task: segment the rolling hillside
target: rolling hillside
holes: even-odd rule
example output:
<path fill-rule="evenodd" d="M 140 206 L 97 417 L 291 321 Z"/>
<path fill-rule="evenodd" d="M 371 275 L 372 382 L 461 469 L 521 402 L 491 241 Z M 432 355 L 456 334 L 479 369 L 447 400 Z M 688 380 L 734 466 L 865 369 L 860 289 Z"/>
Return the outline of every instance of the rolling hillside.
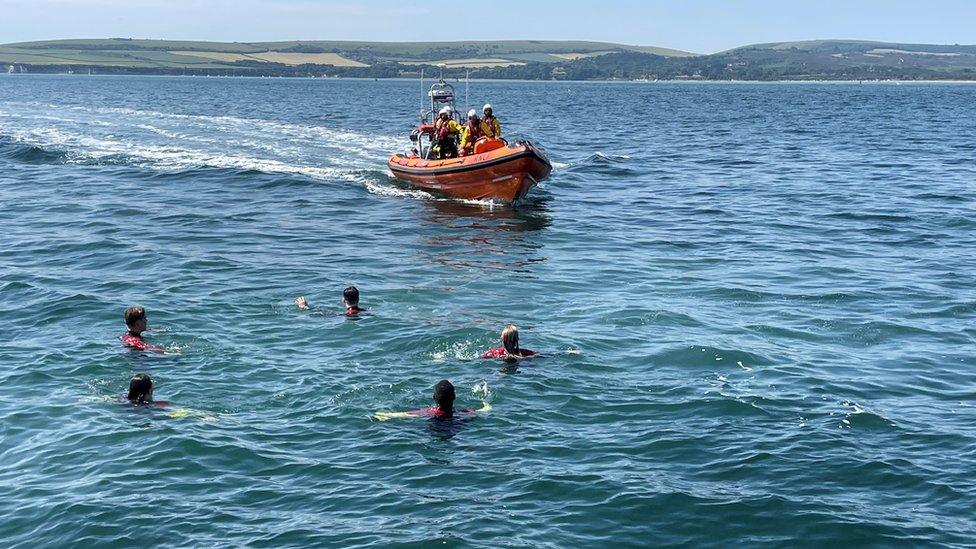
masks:
<path fill-rule="evenodd" d="M 690 56 L 690 53 L 662 48 L 579 41 L 406 42 L 298 41 L 254 43 L 233 43 L 120 39 L 104 39 L 43 41 L 0 45 L 0 62 L 8 65 L 121 68 L 142 69 L 209 69 L 222 70 L 270 69 L 274 65 L 294 66 L 309 65 L 362 68 L 379 64 L 400 64 L 411 66 L 444 64 L 454 68 L 485 68 L 533 63 L 562 63 L 576 59 L 613 52 L 631 51 L 666 56 Z"/>
<path fill-rule="evenodd" d="M 391 77 L 415 76 L 425 66 L 429 74 L 439 66 L 447 76 L 459 76 L 469 72 L 480 78 L 579 79 L 789 80 L 940 79 L 976 80 L 976 46 L 889 43 L 853 40 L 819 40 L 756 44 L 708 55 L 701 55 L 665 48 L 585 41 L 530 41 L 398 42 L 310 41 L 238 43 L 123 39 L 116 38 L 43 41 L 0 45 L 0 66 L 7 72 L 71 72 L 218 75 Z"/>

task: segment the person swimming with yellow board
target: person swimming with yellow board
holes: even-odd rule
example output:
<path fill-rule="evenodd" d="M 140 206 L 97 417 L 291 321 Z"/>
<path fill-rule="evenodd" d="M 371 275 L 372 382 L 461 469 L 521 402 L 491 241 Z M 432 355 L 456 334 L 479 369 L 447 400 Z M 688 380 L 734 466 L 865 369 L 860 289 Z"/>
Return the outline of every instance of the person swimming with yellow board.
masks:
<path fill-rule="evenodd" d="M 491 411 L 491 406 L 486 400 L 482 401 L 482 409 L 465 408 L 455 409 L 454 405 L 456 394 L 454 385 L 449 381 L 445 379 L 435 385 L 433 394 L 434 406 L 402 412 L 378 412 L 374 414 L 373 418 L 379 421 L 386 421 L 391 419 L 420 417 L 436 419 L 466 418 L 478 413 Z M 487 393 L 487 387 L 484 392 Z"/>
<path fill-rule="evenodd" d="M 158 400 L 154 398 L 155 381 L 147 374 L 139 373 L 131 377 L 127 395 L 118 399 L 122 403 L 138 407 L 158 408 L 168 411 L 167 416 L 174 419 L 197 418 L 206 421 L 215 421 L 215 417 L 202 412 L 183 408 L 170 408 L 170 401 Z M 101 397 L 93 400 L 111 400 L 111 397 Z"/>

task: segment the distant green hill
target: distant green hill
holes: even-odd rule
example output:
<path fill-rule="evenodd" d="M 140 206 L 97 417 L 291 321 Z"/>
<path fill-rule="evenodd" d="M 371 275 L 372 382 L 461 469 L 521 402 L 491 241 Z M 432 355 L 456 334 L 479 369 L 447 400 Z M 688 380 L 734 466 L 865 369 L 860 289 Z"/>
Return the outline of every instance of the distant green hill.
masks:
<path fill-rule="evenodd" d="M 659 48 L 584 41 L 493 41 L 413 42 L 302 41 L 236 43 L 128 39 L 115 38 L 39 41 L 0 45 L 0 62 L 9 65 L 148 69 L 220 69 L 245 72 L 249 69 L 273 69 L 272 65 L 294 66 L 309 65 L 362 68 L 368 65 L 396 63 L 412 66 L 420 64 L 442 64 L 455 68 L 485 68 L 534 62 L 561 63 L 588 56 L 625 51 L 648 53 L 664 56 L 691 56 L 688 52 Z"/>
<path fill-rule="evenodd" d="M 868 52 L 875 49 L 893 49 L 912 52 L 976 54 L 976 46 L 944 45 L 895 43 L 872 41 L 848 40 L 809 40 L 807 41 L 799 41 L 757 44 L 745 46 L 721 53 L 728 53 L 746 50 L 769 50 L 778 51 L 791 50 L 818 53 Z"/>
<path fill-rule="evenodd" d="M 912 44 L 849 40 L 818 40 L 755 44 L 705 56 L 666 48 L 586 41 L 515 41 L 393 42 L 329 41 L 236 42 L 176 41 L 113 38 L 40 41 L 0 45 L 0 65 L 8 72 L 92 72 L 101 73 L 388 77 L 416 76 L 423 67 L 450 76 L 470 75 L 485 78 L 564 79 L 653 79 L 776 80 L 953 79 L 976 80 L 976 46 Z"/>

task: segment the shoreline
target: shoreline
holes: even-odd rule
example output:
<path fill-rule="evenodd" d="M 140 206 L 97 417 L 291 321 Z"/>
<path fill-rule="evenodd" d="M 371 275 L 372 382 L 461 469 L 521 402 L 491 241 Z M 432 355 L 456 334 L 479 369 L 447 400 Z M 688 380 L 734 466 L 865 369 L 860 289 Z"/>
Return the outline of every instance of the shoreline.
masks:
<path fill-rule="evenodd" d="M 555 79 L 540 79 L 470 78 L 468 82 L 492 82 L 606 84 L 697 84 L 720 85 L 757 84 L 833 84 L 890 85 L 913 84 L 953 84 L 976 85 L 976 78 L 971 80 L 949 79 L 942 80 L 922 79 L 846 80 L 827 79 L 763 80 L 668 79 L 650 80 L 603 79 L 583 80 Z M 382 77 L 330 76 L 326 77 L 283 75 L 265 75 L 169 74 L 143 73 L 92 73 L 44 72 L 10 73 L 0 72 L 0 77 L 89 77 L 158 78 L 246 79 L 302 81 L 312 80 L 325 81 L 418 81 L 420 77 Z M 445 78 L 446 83 L 464 82 L 464 80 Z M 435 82 L 436 78 L 425 78 L 425 81 Z"/>

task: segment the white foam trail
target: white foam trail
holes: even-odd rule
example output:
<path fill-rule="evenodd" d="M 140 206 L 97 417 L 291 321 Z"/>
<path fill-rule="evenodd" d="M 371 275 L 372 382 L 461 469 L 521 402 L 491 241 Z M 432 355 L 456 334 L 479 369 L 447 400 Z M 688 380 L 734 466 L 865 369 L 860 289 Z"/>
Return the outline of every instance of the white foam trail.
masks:
<path fill-rule="evenodd" d="M 393 136 L 373 136 L 335 129 L 225 116 L 197 116 L 110 107 L 95 108 L 37 103 L 0 103 L 0 131 L 15 140 L 44 148 L 64 151 L 68 163 L 116 161 L 165 172 L 201 167 L 225 168 L 300 175 L 322 180 L 364 182 L 364 171 L 378 169 L 388 153 L 395 148 Z M 113 123 L 107 123 L 99 118 L 112 117 Z"/>
<path fill-rule="evenodd" d="M 65 111 L 79 113 L 83 115 L 111 115 L 115 118 L 129 119 L 133 118 L 158 123 L 165 120 L 178 122 L 178 127 L 195 127 L 205 131 L 257 136 L 307 145 L 310 140 L 325 143 L 348 153 L 375 158 L 378 153 L 385 155 L 404 146 L 402 138 L 390 135 L 371 135 L 323 126 L 295 124 L 264 119 L 244 118 L 222 115 L 192 115 L 117 107 L 90 107 L 23 102 L 11 102 L 4 105 L 22 106 L 34 109 L 41 107 L 56 111 Z M 69 122 L 76 122 L 78 119 L 62 119 Z M 33 114 L 32 118 L 38 119 L 38 115 Z"/>
<path fill-rule="evenodd" d="M 150 145 L 138 145 L 120 140 L 102 139 L 62 131 L 56 128 L 43 127 L 26 130 L 12 130 L 0 126 L 3 131 L 14 140 L 38 146 L 66 150 L 67 162 L 81 164 L 123 158 L 134 165 L 163 172 L 174 172 L 195 168 L 206 167 L 258 171 L 268 173 L 303 175 L 311 178 L 330 181 L 341 180 L 362 183 L 364 179 L 360 170 L 292 164 L 277 160 L 175 147 Z"/>
<path fill-rule="evenodd" d="M 364 186 L 368 192 L 381 196 L 398 197 L 407 197 L 422 200 L 437 200 L 436 197 L 424 191 L 415 189 L 407 189 L 396 187 L 391 184 L 383 185 L 368 180 L 364 182 Z"/>
<path fill-rule="evenodd" d="M 601 151 L 598 151 L 591 156 L 599 157 L 606 159 L 613 159 L 628 160 L 632 158 L 627 155 L 621 155 L 607 154 Z"/>

